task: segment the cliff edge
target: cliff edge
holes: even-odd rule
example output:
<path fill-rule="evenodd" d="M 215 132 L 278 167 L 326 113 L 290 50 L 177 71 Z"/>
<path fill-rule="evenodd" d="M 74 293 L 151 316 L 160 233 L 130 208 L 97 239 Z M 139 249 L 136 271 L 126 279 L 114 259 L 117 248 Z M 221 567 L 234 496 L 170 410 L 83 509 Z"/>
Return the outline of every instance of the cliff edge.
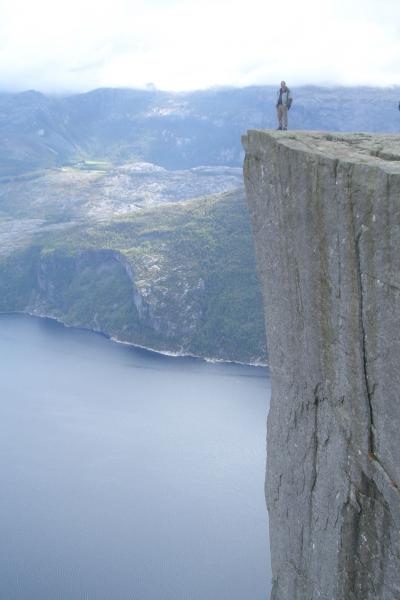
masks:
<path fill-rule="evenodd" d="M 259 275 L 263 289 L 272 380 L 272 397 L 268 423 L 268 457 L 266 493 L 269 512 L 273 579 L 272 600 L 400 600 L 400 145 L 400 136 L 303 132 L 249 131 L 242 141 L 246 151 L 244 171 L 247 197 L 252 217 Z"/>

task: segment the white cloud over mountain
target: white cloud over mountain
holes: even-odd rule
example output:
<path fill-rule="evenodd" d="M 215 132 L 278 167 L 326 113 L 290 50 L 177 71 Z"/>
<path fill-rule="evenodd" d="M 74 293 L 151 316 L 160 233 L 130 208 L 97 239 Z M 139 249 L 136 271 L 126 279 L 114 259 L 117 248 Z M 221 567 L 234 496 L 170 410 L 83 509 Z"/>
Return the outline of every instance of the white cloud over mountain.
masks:
<path fill-rule="evenodd" d="M 22 89 L 33 88 L 45 91 L 83 91 L 102 86 L 144 87 L 151 82 L 159 88 L 173 90 L 193 89 L 217 85 L 242 85 L 276 83 L 284 78 L 292 84 L 321 83 L 387 85 L 400 84 L 400 3 L 396 0 L 351 0 L 347 3 L 336 0 L 287 0 L 283 4 L 264 0 L 204 0 L 200 3 L 193 0 L 116 0 L 112 2 L 99 0 L 71 0 L 67 3 L 47 0 L 0 0 L 0 86 L 4 89 Z"/>

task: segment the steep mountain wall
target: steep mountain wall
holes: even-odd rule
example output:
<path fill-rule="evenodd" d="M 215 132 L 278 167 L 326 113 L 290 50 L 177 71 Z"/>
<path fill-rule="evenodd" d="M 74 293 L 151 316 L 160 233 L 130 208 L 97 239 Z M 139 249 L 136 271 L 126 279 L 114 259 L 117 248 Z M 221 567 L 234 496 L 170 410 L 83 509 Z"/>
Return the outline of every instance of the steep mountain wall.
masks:
<path fill-rule="evenodd" d="M 269 512 L 273 578 L 272 600 L 394 600 L 400 598 L 400 204 L 400 136 L 290 132 L 249 131 L 242 141 L 246 150 L 245 179 L 248 202 L 252 216 L 259 273 L 263 287 L 273 394 L 268 422 L 268 459 L 266 491 Z"/>

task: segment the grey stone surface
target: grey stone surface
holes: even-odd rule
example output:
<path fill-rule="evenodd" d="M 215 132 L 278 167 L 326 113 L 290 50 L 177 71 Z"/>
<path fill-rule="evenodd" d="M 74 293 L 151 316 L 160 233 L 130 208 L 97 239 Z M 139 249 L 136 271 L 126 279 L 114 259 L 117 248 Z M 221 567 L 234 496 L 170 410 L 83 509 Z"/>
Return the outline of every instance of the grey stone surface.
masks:
<path fill-rule="evenodd" d="M 266 493 L 269 512 L 273 578 L 272 600 L 400 600 L 400 229 L 400 136 L 303 132 L 249 131 L 242 141 L 245 148 L 245 185 L 255 234 L 258 268 L 263 288 L 273 392 L 268 422 L 268 457 Z"/>

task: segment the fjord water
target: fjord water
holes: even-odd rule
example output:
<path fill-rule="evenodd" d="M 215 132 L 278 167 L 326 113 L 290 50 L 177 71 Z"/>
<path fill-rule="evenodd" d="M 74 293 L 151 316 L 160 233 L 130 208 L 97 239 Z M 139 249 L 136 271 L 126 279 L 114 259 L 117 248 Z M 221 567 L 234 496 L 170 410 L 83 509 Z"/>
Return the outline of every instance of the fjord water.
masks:
<path fill-rule="evenodd" d="M 167 357 L 116 344 L 92 332 L 69 329 L 51 321 L 15 315 L 0 316 L 0 566 L 1 598 L 9 600 L 110 600 L 265 600 L 270 587 L 269 552 L 267 546 L 268 527 L 263 490 L 265 465 L 265 435 L 269 382 L 263 369 L 233 365 L 212 365 L 196 359 Z"/>

